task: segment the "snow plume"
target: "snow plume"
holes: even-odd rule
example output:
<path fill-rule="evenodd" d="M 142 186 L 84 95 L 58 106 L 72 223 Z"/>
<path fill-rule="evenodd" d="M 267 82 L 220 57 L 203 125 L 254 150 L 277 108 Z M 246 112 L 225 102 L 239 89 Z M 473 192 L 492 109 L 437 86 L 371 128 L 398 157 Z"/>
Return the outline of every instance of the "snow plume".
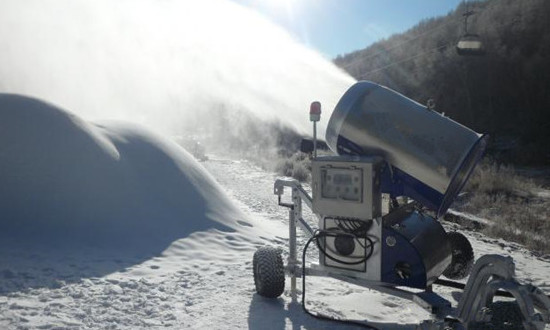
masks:
<path fill-rule="evenodd" d="M 46 100 L 67 108 L 88 120 L 109 119 L 124 119 L 142 124 L 166 135 L 197 134 L 207 135 L 220 132 L 218 126 L 212 124 L 222 109 L 226 126 L 241 128 L 240 114 L 249 114 L 251 119 L 290 127 L 300 134 L 309 133 L 308 107 L 311 101 L 318 100 L 323 103 L 324 119 L 320 126 L 321 134 L 332 110 L 342 93 L 353 83 L 353 79 L 315 52 L 297 43 L 281 29 L 251 10 L 226 0 L 180 1 L 172 0 L 3 0 L 0 6 L 0 91 L 28 95 Z"/>

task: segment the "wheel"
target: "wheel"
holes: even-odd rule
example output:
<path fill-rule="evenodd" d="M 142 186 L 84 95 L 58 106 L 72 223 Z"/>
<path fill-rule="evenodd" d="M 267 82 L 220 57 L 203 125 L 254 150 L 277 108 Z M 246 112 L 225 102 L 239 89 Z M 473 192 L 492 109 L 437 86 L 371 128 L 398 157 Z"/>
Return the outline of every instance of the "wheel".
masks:
<path fill-rule="evenodd" d="M 278 249 L 271 247 L 261 247 L 254 253 L 253 260 L 253 266 L 254 280 L 257 293 L 262 296 L 269 298 L 275 298 L 280 296 L 284 290 L 285 279 L 284 268 L 281 253 Z"/>
<path fill-rule="evenodd" d="M 456 232 L 451 232 L 447 234 L 451 246 L 452 258 L 451 264 L 447 267 L 443 273 L 443 275 L 450 279 L 462 279 L 469 275 L 474 262 L 474 255 L 472 247 L 469 241 L 463 234 Z"/>

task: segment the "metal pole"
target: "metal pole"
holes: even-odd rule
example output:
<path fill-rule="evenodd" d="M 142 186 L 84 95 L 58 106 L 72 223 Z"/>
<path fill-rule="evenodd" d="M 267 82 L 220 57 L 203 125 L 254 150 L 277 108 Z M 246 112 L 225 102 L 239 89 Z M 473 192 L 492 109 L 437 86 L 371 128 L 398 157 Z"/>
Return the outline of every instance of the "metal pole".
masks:
<path fill-rule="evenodd" d="M 313 136 L 314 152 L 314 158 L 318 157 L 317 156 L 317 146 L 316 129 L 316 121 L 314 121 L 313 124 Z"/>
<path fill-rule="evenodd" d="M 310 119 L 313 123 L 313 155 L 315 159 L 317 156 L 317 147 L 316 126 L 316 122 L 320 120 L 321 112 L 321 104 L 319 101 L 315 101 L 311 103 L 310 108 Z"/>
<path fill-rule="evenodd" d="M 293 206 L 289 211 L 289 254 L 288 263 L 290 267 L 291 283 L 291 296 L 294 301 L 296 298 L 296 277 L 297 257 L 296 234 L 296 203 L 298 198 L 297 193 L 295 187 L 292 192 Z"/>

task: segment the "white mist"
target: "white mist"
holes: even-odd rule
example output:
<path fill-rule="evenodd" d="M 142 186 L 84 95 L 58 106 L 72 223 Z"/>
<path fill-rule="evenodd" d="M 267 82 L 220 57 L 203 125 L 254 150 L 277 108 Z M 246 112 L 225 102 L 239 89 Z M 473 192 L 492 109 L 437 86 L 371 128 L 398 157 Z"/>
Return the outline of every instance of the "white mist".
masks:
<path fill-rule="evenodd" d="M 221 106 L 227 111 L 251 113 L 264 120 L 274 119 L 292 126 L 302 134 L 310 131 L 308 112 L 310 101 L 319 100 L 323 105 L 322 133 L 332 110 L 339 98 L 354 81 L 319 54 L 299 44 L 281 29 L 251 10 L 226 0 L 181 1 L 170 0 L 3 0 L 0 4 L 0 92 L 25 94 L 51 102 L 90 120 L 116 119 L 138 122 L 165 134 L 181 134 L 181 129 L 208 128 L 209 116 L 215 115 L 214 109 Z"/>

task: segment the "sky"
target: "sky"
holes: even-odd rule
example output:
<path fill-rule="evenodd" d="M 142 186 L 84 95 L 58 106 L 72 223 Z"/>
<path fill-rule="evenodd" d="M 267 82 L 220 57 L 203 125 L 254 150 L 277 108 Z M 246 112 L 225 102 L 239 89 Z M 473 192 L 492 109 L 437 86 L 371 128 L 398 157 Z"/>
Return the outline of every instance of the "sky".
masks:
<path fill-rule="evenodd" d="M 292 36 L 305 45 L 318 51 L 329 59 L 364 48 L 381 39 L 389 37 L 393 34 L 403 32 L 415 25 L 423 19 L 445 15 L 455 8 L 462 0 L 232 0 L 235 2 L 257 11 L 275 23 L 288 31 Z"/>

